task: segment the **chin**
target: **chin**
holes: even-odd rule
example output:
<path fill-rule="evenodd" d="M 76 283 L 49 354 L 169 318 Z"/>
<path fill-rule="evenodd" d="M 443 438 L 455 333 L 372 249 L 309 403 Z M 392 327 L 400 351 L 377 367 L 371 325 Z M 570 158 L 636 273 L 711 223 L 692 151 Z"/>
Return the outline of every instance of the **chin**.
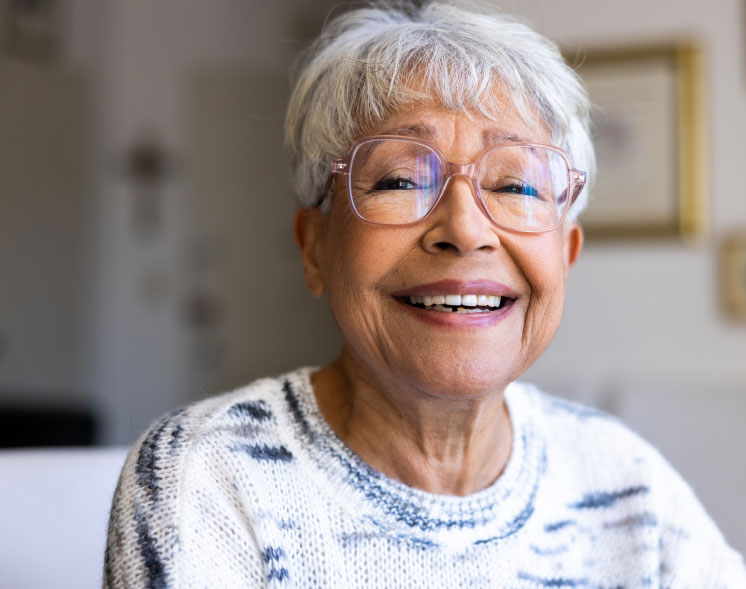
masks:
<path fill-rule="evenodd" d="M 444 361 L 435 362 L 413 369 L 411 364 L 407 366 L 401 366 L 403 380 L 408 381 L 412 387 L 420 391 L 425 395 L 441 399 L 466 400 L 483 398 L 503 391 L 507 385 L 517 377 L 514 370 L 506 370 L 506 364 L 501 362 L 469 359 L 450 358 Z"/>

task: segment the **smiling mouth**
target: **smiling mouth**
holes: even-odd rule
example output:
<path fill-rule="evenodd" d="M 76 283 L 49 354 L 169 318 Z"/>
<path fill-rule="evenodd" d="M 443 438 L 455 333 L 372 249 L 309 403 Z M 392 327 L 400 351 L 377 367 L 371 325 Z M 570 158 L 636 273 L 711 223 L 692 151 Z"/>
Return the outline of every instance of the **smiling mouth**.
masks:
<path fill-rule="evenodd" d="M 509 297 L 501 296 L 466 294 L 468 295 L 453 295 L 413 296 L 396 297 L 399 301 L 410 306 L 430 311 L 465 314 L 484 314 L 494 312 L 509 306 L 515 300 Z"/>

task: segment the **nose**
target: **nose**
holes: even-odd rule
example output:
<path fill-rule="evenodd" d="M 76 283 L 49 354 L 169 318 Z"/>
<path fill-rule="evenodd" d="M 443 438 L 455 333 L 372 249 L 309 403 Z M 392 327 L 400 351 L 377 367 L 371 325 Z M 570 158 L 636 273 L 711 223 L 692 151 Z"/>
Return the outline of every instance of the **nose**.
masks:
<path fill-rule="evenodd" d="M 448 251 L 463 255 L 473 252 L 492 252 L 500 246 L 500 239 L 496 228 L 482 210 L 470 179 L 463 175 L 453 175 L 450 179 L 440 200 L 427 221 L 427 230 L 423 238 L 423 248 L 429 253 Z"/>

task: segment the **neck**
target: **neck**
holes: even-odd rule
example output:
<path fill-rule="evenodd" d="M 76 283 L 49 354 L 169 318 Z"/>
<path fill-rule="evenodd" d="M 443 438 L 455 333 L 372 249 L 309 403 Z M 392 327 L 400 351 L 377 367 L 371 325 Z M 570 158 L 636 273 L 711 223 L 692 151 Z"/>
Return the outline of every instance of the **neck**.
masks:
<path fill-rule="evenodd" d="M 512 429 L 502 390 L 476 399 L 445 399 L 433 397 L 414 390 L 375 383 L 355 369 L 355 362 L 344 352 L 339 359 L 312 376 L 312 381 L 321 413 L 340 438 L 370 466 L 410 486 L 437 494 L 467 495 L 488 487 L 498 478 L 508 461 L 512 442 Z"/>

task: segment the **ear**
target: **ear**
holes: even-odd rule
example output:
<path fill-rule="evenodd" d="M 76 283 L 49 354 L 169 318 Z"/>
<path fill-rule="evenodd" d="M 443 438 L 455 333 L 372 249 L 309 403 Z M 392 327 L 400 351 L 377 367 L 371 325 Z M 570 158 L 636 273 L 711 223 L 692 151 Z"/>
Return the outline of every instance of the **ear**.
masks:
<path fill-rule="evenodd" d="M 304 280 L 311 294 L 315 297 L 321 297 L 326 291 L 320 261 L 326 220 L 324 215 L 316 208 L 301 208 L 295 214 L 293 227 L 295 240 L 301 253 L 304 275 Z"/>
<path fill-rule="evenodd" d="M 584 236 L 582 229 L 578 223 L 573 221 L 569 223 L 565 229 L 564 250 L 564 259 L 567 269 L 571 268 L 578 258 L 583 246 Z"/>

